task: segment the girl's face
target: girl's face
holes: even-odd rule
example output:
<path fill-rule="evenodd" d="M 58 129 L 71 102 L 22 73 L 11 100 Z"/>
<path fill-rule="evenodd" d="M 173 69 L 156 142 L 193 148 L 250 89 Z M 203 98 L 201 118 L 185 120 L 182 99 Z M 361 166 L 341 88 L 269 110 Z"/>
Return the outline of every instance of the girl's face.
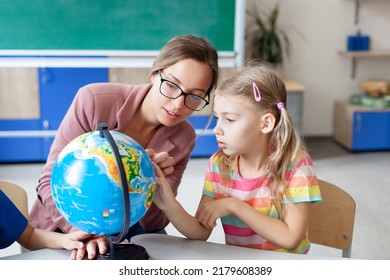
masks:
<path fill-rule="evenodd" d="M 248 103 L 240 97 L 236 96 L 229 96 L 217 94 L 214 101 L 214 113 L 217 118 L 217 123 L 213 131 L 215 133 L 219 148 L 227 155 L 240 155 L 252 152 L 263 145 L 264 136 L 261 132 L 260 126 L 261 114 L 253 111 Z"/>
<path fill-rule="evenodd" d="M 210 86 L 212 79 L 212 71 L 209 65 L 204 63 L 201 63 L 192 59 L 186 59 L 179 62 L 160 71 L 162 78 L 177 85 L 183 92 L 197 95 L 205 98 L 206 93 Z M 185 106 L 184 100 L 185 96 L 183 95 L 175 99 L 169 99 L 160 93 L 160 88 L 161 82 L 160 75 L 158 74 L 152 76 L 151 80 L 153 84 L 151 91 L 152 95 L 152 109 L 156 114 L 157 121 L 161 124 L 168 127 L 173 126 L 184 120 L 194 112 L 194 111 Z"/>

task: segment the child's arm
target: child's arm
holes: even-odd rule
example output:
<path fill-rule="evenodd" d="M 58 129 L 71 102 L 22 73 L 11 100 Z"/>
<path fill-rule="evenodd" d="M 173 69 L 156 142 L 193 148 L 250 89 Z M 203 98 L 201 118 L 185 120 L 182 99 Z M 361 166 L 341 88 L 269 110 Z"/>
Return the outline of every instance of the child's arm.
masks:
<path fill-rule="evenodd" d="M 261 213 L 246 203 L 235 198 L 226 198 L 224 199 L 214 200 L 201 204 L 197 212 L 196 217 L 200 223 L 207 227 L 213 226 L 218 218 L 229 215 L 233 215 L 238 217 L 254 231 L 265 239 L 286 249 L 295 249 L 305 237 L 307 232 L 308 222 L 308 218 L 310 202 L 294 203 L 284 205 L 284 215 L 283 220 L 279 220 Z"/>
<path fill-rule="evenodd" d="M 82 241 L 92 236 L 93 235 L 80 231 L 76 231 L 66 234 L 48 231 L 47 230 L 34 228 L 31 224 L 28 223 L 26 228 L 18 239 L 18 243 L 24 247 L 29 250 L 36 250 L 45 248 L 62 249 L 66 249 L 70 250 L 75 249 L 79 249 L 84 247 L 84 243 Z"/>
<path fill-rule="evenodd" d="M 185 236 L 190 239 L 194 239 L 207 240 L 211 233 L 212 228 L 207 228 L 198 222 L 195 217 L 191 216 L 182 206 L 176 199 L 175 195 L 173 194 L 172 190 L 161 171 L 157 164 L 153 162 L 154 168 L 156 172 L 156 177 L 157 187 L 154 195 L 153 202 L 162 210 L 173 225 L 177 230 Z M 201 204 L 204 199 L 209 199 L 204 196 L 201 201 Z"/>

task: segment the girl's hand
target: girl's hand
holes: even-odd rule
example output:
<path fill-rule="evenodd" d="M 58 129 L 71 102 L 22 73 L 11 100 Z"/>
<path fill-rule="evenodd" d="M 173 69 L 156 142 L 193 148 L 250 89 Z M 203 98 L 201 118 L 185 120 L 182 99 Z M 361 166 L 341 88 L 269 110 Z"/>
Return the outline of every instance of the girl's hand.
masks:
<path fill-rule="evenodd" d="M 160 209 L 164 211 L 168 206 L 172 205 L 172 203 L 176 201 L 175 195 L 174 194 L 162 171 L 158 165 L 154 162 L 153 161 L 153 166 L 155 170 L 156 176 L 156 184 L 157 184 L 153 199 L 153 201 Z"/>
<path fill-rule="evenodd" d="M 153 162 L 156 163 L 161 170 L 163 175 L 166 176 L 172 174 L 174 170 L 174 165 L 173 167 L 174 162 L 173 157 L 169 156 L 168 152 L 163 152 L 157 153 L 152 149 L 146 149 L 146 151 Z"/>
<path fill-rule="evenodd" d="M 216 220 L 221 217 L 227 216 L 231 214 L 230 206 L 234 203 L 234 199 L 230 198 L 225 198 L 223 199 L 213 200 L 204 202 L 199 205 L 197 212 L 195 216 L 199 223 L 200 223 L 207 228 L 212 229 L 217 225 Z"/>

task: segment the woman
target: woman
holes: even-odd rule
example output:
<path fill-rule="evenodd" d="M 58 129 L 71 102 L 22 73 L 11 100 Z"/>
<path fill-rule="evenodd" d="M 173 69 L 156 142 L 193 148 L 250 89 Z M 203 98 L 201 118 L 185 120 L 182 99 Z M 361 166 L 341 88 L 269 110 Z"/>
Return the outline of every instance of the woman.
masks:
<path fill-rule="evenodd" d="M 153 161 L 158 164 L 172 187 L 172 191 L 176 194 L 178 187 L 194 146 L 195 134 L 194 129 L 186 119 L 194 112 L 202 109 L 209 103 L 211 91 L 215 88 L 219 75 L 217 51 L 207 39 L 192 35 L 182 35 L 174 38 L 167 43 L 156 59 L 151 70 L 151 84 L 136 85 L 105 83 L 90 84 L 80 89 L 60 126 L 38 184 L 37 188 L 38 198 L 33 207 L 30 214 L 30 221 L 33 226 L 53 231 L 68 232 L 75 230 L 61 215 L 55 206 L 51 194 L 50 181 L 53 164 L 61 150 L 72 140 L 80 135 L 97 129 L 100 122 L 108 123 L 108 129 L 118 131 L 128 135 L 134 139 L 147 149 Z M 146 232 L 161 232 L 169 222 L 162 211 L 152 204 L 143 218 L 129 231 L 133 235 Z M 97 245 L 102 254 L 106 251 L 104 239 L 98 238 L 99 242 L 93 240 L 86 245 L 90 258 L 94 258 Z M 79 252 L 78 257 L 84 254 Z"/>

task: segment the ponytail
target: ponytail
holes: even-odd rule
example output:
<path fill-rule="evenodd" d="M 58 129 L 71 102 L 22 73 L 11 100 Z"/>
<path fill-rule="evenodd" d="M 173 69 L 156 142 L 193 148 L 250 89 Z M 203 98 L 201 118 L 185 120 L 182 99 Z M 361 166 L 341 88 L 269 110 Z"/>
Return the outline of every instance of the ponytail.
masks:
<path fill-rule="evenodd" d="M 270 143 L 272 144 L 271 149 L 273 152 L 270 156 L 267 163 L 270 174 L 271 181 L 270 182 L 270 191 L 276 207 L 281 217 L 283 214 L 283 204 L 282 202 L 286 184 L 286 174 L 291 160 L 297 154 L 301 147 L 301 141 L 299 136 L 295 130 L 294 130 L 292 122 L 287 110 L 278 104 L 280 118 L 278 123 L 274 130 Z"/>

